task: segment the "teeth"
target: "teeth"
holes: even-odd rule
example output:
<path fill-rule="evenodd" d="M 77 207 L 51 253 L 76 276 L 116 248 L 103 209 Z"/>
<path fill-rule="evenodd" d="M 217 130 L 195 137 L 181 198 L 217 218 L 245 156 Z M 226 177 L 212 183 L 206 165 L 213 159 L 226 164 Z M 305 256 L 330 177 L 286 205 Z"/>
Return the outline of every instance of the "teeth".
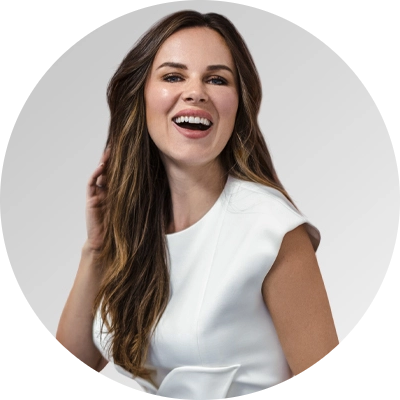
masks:
<path fill-rule="evenodd" d="M 208 126 L 212 125 L 211 124 L 211 123 L 208 119 L 204 118 L 197 117 L 191 116 L 182 116 L 174 119 L 174 120 L 176 123 L 180 123 L 187 122 L 195 124 L 202 124 Z"/>

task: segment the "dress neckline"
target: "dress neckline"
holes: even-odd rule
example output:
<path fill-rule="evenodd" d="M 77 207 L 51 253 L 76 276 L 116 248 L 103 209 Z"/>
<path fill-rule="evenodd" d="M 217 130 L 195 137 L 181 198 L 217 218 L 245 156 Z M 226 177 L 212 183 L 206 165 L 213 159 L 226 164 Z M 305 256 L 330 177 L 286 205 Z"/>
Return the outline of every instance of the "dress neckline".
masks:
<path fill-rule="evenodd" d="M 225 197 L 229 190 L 234 178 L 229 174 L 225 184 L 225 185 L 221 193 L 214 204 L 211 207 L 198 221 L 186 228 L 177 232 L 166 234 L 165 235 L 167 239 L 178 238 L 190 233 L 196 229 L 204 223 L 219 205 Z"/>

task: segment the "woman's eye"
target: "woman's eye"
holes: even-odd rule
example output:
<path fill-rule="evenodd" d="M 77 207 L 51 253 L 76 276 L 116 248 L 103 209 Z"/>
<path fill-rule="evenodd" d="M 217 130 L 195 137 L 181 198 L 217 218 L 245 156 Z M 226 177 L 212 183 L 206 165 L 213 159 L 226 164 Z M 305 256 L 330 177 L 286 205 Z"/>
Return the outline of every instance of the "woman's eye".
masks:
<path fill-rule="evenodd" d="M 163 78 L 164 81 L 172 83 L 181 81 L 183 79 L 179 76 L 177 75 L 168 75 Z"/>
<path fill-rule="evenodd" d="M 224 78 L 217 76 L 215 77 L 213 77 L 209 78 L 208 82 L 213 84 L 216 85 L 226 85 L 227 83 L 227 82 Z"/>

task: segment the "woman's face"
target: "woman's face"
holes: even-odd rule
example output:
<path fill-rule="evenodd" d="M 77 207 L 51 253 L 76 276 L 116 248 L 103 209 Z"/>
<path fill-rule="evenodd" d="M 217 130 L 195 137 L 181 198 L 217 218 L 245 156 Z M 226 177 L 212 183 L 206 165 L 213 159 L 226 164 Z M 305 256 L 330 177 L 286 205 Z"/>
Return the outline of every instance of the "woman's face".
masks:
<path fill-rule="evenodd" d="M 217 32 L 208 28 L 190 28 L 179 31 L 168 38 L 159 49 L 146 82 L 145 91 L 146 117 L 149 134 L 159 150 L 164 163 L 171 163 L 181 166 L 198 166 L 205 165 L 217 159 L 232 134 L 239 101 L 236 69 L 231 53 L 224 40 Z"/>

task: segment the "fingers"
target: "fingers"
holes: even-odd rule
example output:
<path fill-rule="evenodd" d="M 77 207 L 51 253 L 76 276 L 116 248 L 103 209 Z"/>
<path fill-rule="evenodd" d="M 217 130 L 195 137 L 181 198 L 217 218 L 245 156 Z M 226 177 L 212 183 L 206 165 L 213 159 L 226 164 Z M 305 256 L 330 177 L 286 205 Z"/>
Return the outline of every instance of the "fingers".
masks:
<path fill-rule="evenodd" d="M 106 186 L 107 183 L 106 178 L 106 173 L 107 163 L 110 157 L 111 149 L 110 145 L 109 147 L 108 145 L 106 149 L 104 152 L 100 161 L 100 165 L 103 164 L 103 170 L 102 174 L 98 177 L 97 182 L 97 187 L 101 187 L 99 188 Z"/>
<path fill-rule="evenodd" d="M 104 152 L 100 160 L 100 163 L 106 163 L 108 160 L 110 156 L 111 151 L 111 147 L 109 146 L 108 145 Z"/>
<path fill-rule="evenodd" d="M 89 180 L 87 187 L 87 194 L 90 198 L 96 194 L 96 189 L 98 189 L 97 182 L 97 180 L 101 177 L 103 172 L 105 172 L 105 163 L 101 162 L 93 172 Z"/>
<path fill-rule="evenodd" d="M 98 190 L 102 190 L 106 185 L 106 172 L 107 162 L 110 156 L 111 149 L 109 145 L 104 152 L 100 160 L 100 163 L 94 171 L 90 177 L 87 187 L 87 196 L 90 197 L 94 196 Z"/>

